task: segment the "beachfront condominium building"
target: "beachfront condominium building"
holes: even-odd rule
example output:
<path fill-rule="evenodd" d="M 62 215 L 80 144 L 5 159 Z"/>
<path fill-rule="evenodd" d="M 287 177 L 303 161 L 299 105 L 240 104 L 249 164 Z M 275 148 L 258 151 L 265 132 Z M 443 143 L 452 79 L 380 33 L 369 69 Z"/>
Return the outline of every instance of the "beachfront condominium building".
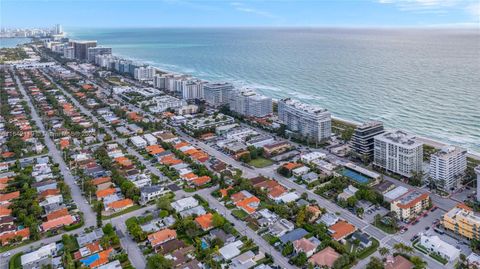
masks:
<path fill-rule="evenodd" d="M 475 174 L 476 172 L 477 180 L 477 191 L 476 195 L 477 201 L 480 201 L 480 165 L 478 165 L 478 166 L 474 168 Z"/>
<path fill-rule="evenodd" d="M 63 50 L 63 57 L 67 59 L 74 59 L 75 57 L 74 51 L 74 47 L 72 46 L 65 46 Z"/>
<path fill-rule="evenodd" d="M 134 77 L 135 79 L 140 81 L 149 80 L 153 80 L 155 73 L 155 68 L 151 66 L 146 66 L 148 67 L 141 66 L 143 67 L 138 67 L 134 69 Z"/>
<path fill-rule="evenodd" d="M 91 47 L 87 49 L 87 58 L 88 62 L 94 63 L 97 55 L 111 55 L 112 53 L 112 48 L 108 47 L 105 47 L 100 46 L 96 47 Z"/>
<path fill-rule="evenodd" d="M 63 29 L 61 24 L 56 24 L 55 27 L 55 34 L 60 35 L 58 34 L 63 34 Z"/>
<path fill-rule="evenodd" d="M 88 55 L 88 48 L 95 47 L 97 46 L 97 41 L 72 41 L 72 44 L 74 48 L 74 51 L 75 59 L 81 60 L 85 60 L 86 62 Z"/>
<path fill-rule="evenodd" d="M 383 133 L 374 137 L 374 165 L 391 172 L 410 178 L 416 173 L 422 173 L 423 151 L 423 143 L 419 142 L 416 137 L 403 131 L 397 130 Z"/>
<path fill-rule="evenodd" d="M 183 99 L 187 100 L 200 99 L 204 99 L 204 93 L 203 86 L 205 83 L 200 80 L 194 80 L 193 79 L 186 81 L 182 87 L 182 95 Z"/>
<path fill-rule="evenodd" d="M 374 151 L 374 137 L 385 132 L 384 127 L 382 122 L 378 121 L 371 121 L 357 126 L 351 140 L 351 148 L 354 153 L 360 158 L 368 162 L 373 159 Z"/>
<path fill-rule="evenodd" d="M 230 110 L 235 112 L 241 115 L 253 117 L 263 117 L 272 113 L 273 109 L 272 98 L 257 94 L 253 89 L 241 89 L 243 90 L 233 91 L 231 97 L 229 104 Z"/>
<path fill-rule="evenodd" d="M 474 212 L 471 208 L 463 204 L 459 204 L 443 215 L 441 222 L 445 229 L 455 233 L 469 239 L 475 239 L 480 240 L 480 216 Z"/>
<path fill-rule="evenodd" d="M 423 193 L 417 190 L 411 190 L 397 198 L 391 202 L 391 211 L 396 213 L 397 218 L 403 221 L 408 221 L 416 217 L 429 207 L 430 203 L 430 199 L 428 193 Z"/>
<path fill-rule="evenodd" d="M 154 87 L 159 89 L 164 90 L 165 88 L 165 83 L 166 79 L 165 74 L 161 75 L 157 75 L 159 74 L 155 75 L 153 81 Z"/>
<path fill-rule="evenodd" d="M 206 103 L 214 107 L 218 107 L 229 103 L 230 97 L 232 92 L 234 88 L 232 84 L 227 82 L 223 82 L 221 83 L 207 83 L 203 86 L 204 96 Z"/>
<path fill-rule="evenodd" d="M 283 99 L 278 102 L 278 112 L 279 120 L 285 124 L 287 129 L 291 131 L 296 132 L 308 139 L 312 139 L 315 141 L 321 141 L 329 138 L 331 134 L 331 115 L 328 110 L 317 106 L 301 103 L 300 101 L 287 98 L 288 99 Z"/>
<path fill-rule="evenodd" d="M 455 189 L 459 184 L 461 179 L 464 175 L 467 167 L 467 157 L 466 159 L 467 151 L 461 148 L 452 146 L 448 146 L 443 148 L 439 151 L 431 155 L 430 162 L 430 179 L 434 182 L 437 189 L 447 193 Z"/>

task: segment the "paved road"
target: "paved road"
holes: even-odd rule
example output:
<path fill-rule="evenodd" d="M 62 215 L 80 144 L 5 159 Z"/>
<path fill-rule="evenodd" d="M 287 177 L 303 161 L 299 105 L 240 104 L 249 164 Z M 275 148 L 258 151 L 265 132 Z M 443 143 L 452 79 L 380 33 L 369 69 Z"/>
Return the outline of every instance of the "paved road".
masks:
<path fill-rule="evenodd" d="M 249 178 L 261 175 L 274 178 L 282 184 L 300 194 L 306 192 L 309 198 L 314 200 L 321 206 L 326 208 L 331 212 L 339 212 L 341 217 L 374 237 L 382 243 L 380 244 L 392 249 L 396 243 L 403 243 L 410 246 L 410 241 L 398 235 L 387 235 L 382 231 L 348 211 L 342 208 L 328 200 L 316 194 L 304 187 L 295 183 L 288 179 L 276 173 L 274 167 L 268 167 L 260 169 L 252 169 L 244 166 L 229 156 L 200 141 L 195 140 L 180 130 L 178 132 L 184 139 L 195 143 L 206 152 L 212 156 L 236 168 L 242 169 L 244 175 Z M 428 264 L 429 268 L 438 269 L 444 268 L 442 265 L 422 253 L 417 251 L 416 254 L 422 257 Z M 363 262 L 359 265 L 361 266 L 366 262 Z M 355 267 L 358 268 L 365 268 L 363 267 Z"/>
<path fill-rule="evenodd" d="M 72 198 L 80 211 L 83 212 L 85 225 L 88 226 L 95 225 L 96 221 L 96 215 L 92 209 L 85 201 L 83 197 L 79 187 L 75 183 L 74 178 L 65 162 L 62 157 L 62 153 L 57 149 L 54 143 L 48 134 L 42 121 L 37 112 L 35 107 L 32 102 L 30 97 L 27 94 L 17 75 L 15 73 L 15 78 L 20 90 L 26 101 L 31 110 L 32 118 L 40 130 L 44 135 L 44 139 L 45 143 L 54 162 L 59 164 L 60 171 L 64 178 L 65 183 L 70 187 L 71 191 Z"/>
<path fill-rule="evenodd" d="M 47 133 L 42 121 L 37 112 L 30 98 L 27 94 L 21 82 L 16 73 L 15 73 L 14 77 L 20 91 L 27 103 L 31 111 L 32 118 L 37 126 L 44 135 L 44 141 L 54 162 L 59 164 L 60 171 L 64 178 L 66 184 L 70 187 L 72 198 L 80 211 L 84 213 L 84 227 L 96 225 L 96 216 L 92 209 L 86 202 L 78 186 L 75 184 L 74 179 L 69 169 L 63 159 L 61 154 Z M 44 245 L 61 240 L 62 235 L 57 235 L 52 237 L 46 238 L 8 251 L 13 255 L 20 252 L 30 251 Z M 0 268 L 8 268 L 8 263 L 9 259 L 2 258 L 0 264 Z M 65 233 L 63 234 L 72 234 L 77 233 L 79 229 Z"/>
<path fill-rule="evenodd" d="M 237 231 L 241 234 L 246 236 L 254 241 L 258 245 L 260 250 L 271 255 L 273 258 L 275 263 L 283 268 L 292 269 L 296 267 L 288 263 L 288 258 L 285 257 L 254 231 L 247 226 L 246 223 L 235 218 L 227 208 L 225 207 L 214 197 L 211 194 L 212 189 L 204 189 L 198 192 L 209 204 L 211 208 L 217 208 L 222 215 L 229 221 L 234 224 Z"/>

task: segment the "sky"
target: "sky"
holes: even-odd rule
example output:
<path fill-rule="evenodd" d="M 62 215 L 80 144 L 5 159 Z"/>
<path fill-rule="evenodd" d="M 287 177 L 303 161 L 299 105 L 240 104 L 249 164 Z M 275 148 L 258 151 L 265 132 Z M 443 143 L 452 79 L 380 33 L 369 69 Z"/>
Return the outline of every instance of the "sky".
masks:
<path fill-rule="evenodd" d="M 475 27 L 480 28 L 480 0 L 236 0 L 230 1 L 220 0 L 55 0 L 0 0 L 0 26 L 9 28 L 46 27 L 59 23 L 66 27 L 185 27 L 231 27 L 254 26 L 276 27 L 285 26 L 299 27 L 303 26 L 312 27 Z"/>

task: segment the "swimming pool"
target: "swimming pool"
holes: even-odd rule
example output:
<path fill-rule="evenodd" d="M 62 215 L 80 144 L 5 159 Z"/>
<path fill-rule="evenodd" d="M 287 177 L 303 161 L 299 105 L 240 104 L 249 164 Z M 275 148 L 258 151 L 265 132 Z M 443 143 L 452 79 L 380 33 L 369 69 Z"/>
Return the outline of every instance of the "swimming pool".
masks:
<path fill-rule="evenodd" d="M 84 265 L 89 266 L 101 257 L 99 255 L 98 253 L 93 255 L 92 255 L 80 261 L 84 264 Z"/>
<path fill-rule="evenodd" d="M 370 182 L 371 180 L 371 178 L 365 176 L 355 171 L 351 170 L 347 168 L 344 168 L 340 171 L 339 172 L 340 174 L 349 178 L 357 182 L 362 184 L 366 184 Z"/>

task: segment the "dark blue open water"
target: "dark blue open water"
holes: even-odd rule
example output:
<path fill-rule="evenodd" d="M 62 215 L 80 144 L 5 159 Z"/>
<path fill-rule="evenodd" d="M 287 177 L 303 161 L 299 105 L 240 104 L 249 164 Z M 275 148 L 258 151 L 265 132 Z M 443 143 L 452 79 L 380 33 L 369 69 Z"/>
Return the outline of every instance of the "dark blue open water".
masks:
<path fill-rule="evenodd" d="M 69 36 L 80 39 L 97 39 L 101 45 L 113 47 L 114 53 L 147 62 L 163 69 L 191 74 L 204 79 L 232 81 L 237 84 L 257 87 L 261 93 L 277 98 L 291 96 L 306 102 L 318 104 L 331 110 L 334 116 L 360 122 L 370 119 L 383 120 L 388 127 L 399 128 L 434 139 L 467 147 L 471 150 L 480 151 L 480 33 L 478 29 L 443 30 L 305 29 L 167 29 L 157 28 L 135 29 L 118 29 L 67 29 Z"/>

